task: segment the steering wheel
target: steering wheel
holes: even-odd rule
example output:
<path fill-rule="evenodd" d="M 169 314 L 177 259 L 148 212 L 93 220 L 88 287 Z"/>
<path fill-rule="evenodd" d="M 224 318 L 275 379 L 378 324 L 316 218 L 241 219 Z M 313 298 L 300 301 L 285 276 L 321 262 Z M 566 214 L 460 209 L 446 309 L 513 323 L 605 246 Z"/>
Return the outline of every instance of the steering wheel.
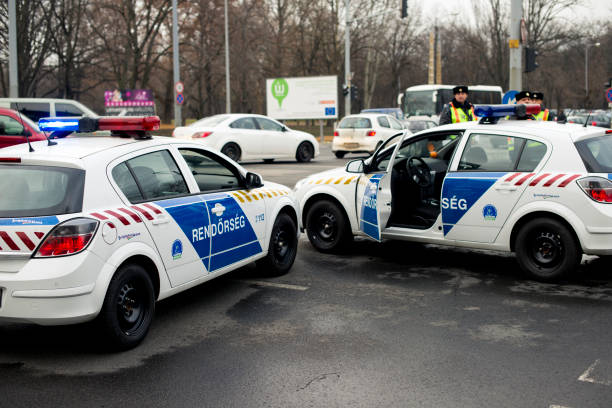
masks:
<path fill-rule="evenodd" d="M 413 156 L 408 159 L 406 163 L 406 167 L 409 177 L 413 181 L 419 186 L 423 188 L 428 187 L 432 184 L 431 181 L 431 177 L 430 168 L 425 161 L 421 157 Z"/>

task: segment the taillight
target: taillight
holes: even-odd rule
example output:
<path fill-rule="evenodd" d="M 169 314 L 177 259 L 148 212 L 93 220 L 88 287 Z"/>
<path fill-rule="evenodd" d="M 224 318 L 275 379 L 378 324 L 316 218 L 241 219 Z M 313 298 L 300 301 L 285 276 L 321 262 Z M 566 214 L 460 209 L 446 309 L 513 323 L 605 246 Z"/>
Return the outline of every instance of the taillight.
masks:
<path fill-rule="evenodd" d="M 72 255 L 80 252 L 85 249 L 91 240 L 95 233 L 98 225 L 98 221 L 86 218 L 76 218 L 63 223 L 54 228 L 39 247 L 35 254 L 35 257 L 50 257 Z"/>
<path fill-rule="evenodd" d="M 206 131 L 208 132 L 197 132 L 192 135 L 192 138 L 204 138 L 209 136 L 214 132 L 210 131 Z"/>
<path fill-rule="evenodd" d="M 595 201 L 602 203 L 612 203 L 612 182 L 607 179 L 599 177 L 587 177 L 577 181 L 578 184 L 582 189 L 589 197 Z"/>
<path fill-rule="evenodd" d="M 372 130 L 371 130 L 367 132 L 366 135 L 367 136 L 374 136 L 376 135 L 376 131 Z"/>
<path fill-rule="evenodd" d="M 339 136 L 339 132 L 338 131 L 334 131 L 333 136 L 335 137 Z"/>
<path fill-rule="evenodd" d="M 610 130 L 606 130 L 605 133 L 606 134 L 612 134 L 612 129 L 608 129 Z"/>
<path fill-rule="evenodd" d="M 592 122 L 591 124 L 592 126 L 596 126 L 597 122 Z"/>
<path fill-rule="evenodd" d="M 20 163 L 21 162 L 21 158 L 17 157 L 0 157 L 0 162 L 16 163 Z"/>

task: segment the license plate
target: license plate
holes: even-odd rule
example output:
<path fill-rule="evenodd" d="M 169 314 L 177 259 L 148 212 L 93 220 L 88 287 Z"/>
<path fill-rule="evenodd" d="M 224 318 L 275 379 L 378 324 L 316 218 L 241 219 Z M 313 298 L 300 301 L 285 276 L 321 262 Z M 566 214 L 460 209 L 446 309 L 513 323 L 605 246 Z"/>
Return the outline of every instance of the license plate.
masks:
<path fill-rule="evenodd" d="M 359 144 L 357 143 L 345 143 L 344 146 L 346 148 L 358 148 L 359 146 Z"/>

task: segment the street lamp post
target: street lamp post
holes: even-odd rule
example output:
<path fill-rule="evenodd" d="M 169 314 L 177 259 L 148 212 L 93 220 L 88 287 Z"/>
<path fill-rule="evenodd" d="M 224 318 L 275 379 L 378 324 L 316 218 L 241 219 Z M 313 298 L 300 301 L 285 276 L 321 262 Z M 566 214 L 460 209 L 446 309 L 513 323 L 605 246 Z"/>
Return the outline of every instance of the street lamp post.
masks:
<path fill-rule="evenodd" d="M 599 42 L 592 44 L 588 44 L 586 45 L 585 54 L 585 97 L 587 101 L 588 99 L 588 95 L 589 91 L 588 84 L 588 56 L 589 48 L 593 46 L 595 47 L 599 47 L 600 43 Z"/>

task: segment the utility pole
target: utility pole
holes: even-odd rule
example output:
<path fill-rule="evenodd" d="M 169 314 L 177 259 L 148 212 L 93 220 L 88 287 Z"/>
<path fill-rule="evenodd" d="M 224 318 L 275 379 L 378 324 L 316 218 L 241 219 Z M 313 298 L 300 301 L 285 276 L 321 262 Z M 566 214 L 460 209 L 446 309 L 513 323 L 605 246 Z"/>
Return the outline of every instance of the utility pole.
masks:
<path fill-rule="evenodd" d="M 225 28 L 224 26 L 225 34 L 225 57 L 226 91 L 226 113 L 231 113 L 231 102 L 230 79 L 230 69 L 229 46 L 228 21 L 228 0 L 225 0 L 225 9 L 224 13 L 225 21 Z"/>
<path fill-rule="evenodd" d="M 350 57 L 350 0 L 345 0 L 345 85 L 348 92 L 345 96 L 345 116 L 350 115 L 351 113 L 351 82 Z"/>
<path fill-rule="evenodd" d="M 522 46 L 520 41 L 521 35 L 521 20 L 523 16 L 523 11 L 522 0 L 511 0 L 511 10 L 510 33 L 509 46 L 510 50 L 509 57 L 509 90 L 515 90 L 520 92 L 522 88 Z"/>
<path fill-rule="evenodd" d="M 440 38 L 438 26 L 436 24 L 435 31 L 436 54 L 436 84 L 442 84 L 442 71 L 441 50 L 441 40 Z"/>
<path fill-rule="evenodd" d="M 173 77 L 175 85 L 180 81 L 179 60 L 179 52 L 178 29 L 177 4 L 177 0 L 172 0 L 172 16 L 173 26 L 172 30 L 173 42 Z M 175 86 L 174 95 L 174 113 L 175 121 L 174 126 L 176 127 L 181 126 L 182 122 L 182 114 L 181 105 L 177 103 L 177 98 L 178 94 Z"/>
<path fill-rule="evenodd" d="M 9 0 L 9 95 L 11 98 L 15 98 L 19 96 L 18 81 L 18 64 L 17 41 L 16 7 L 16 0 Z"/>

